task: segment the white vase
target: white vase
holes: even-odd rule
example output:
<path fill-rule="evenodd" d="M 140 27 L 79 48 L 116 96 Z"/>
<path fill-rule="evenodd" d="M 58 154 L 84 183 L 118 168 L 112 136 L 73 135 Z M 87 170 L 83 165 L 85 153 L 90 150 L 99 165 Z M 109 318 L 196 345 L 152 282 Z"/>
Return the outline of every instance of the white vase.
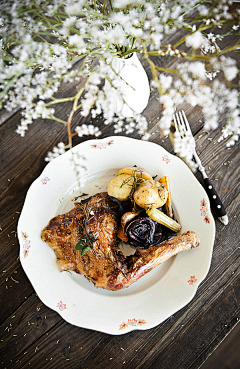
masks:
<path fill-rule="evenodd" d="M 138 58 L 135 52 L 131 57 L 127 59 L 117 57 L 113 57 L 111 63 L 112 67 L 117 74 L 121 77 L 121 82 L 120 82 L 123 100 L 118 90 L 111 86 L 108 80 L 105 80 L 105 84 L 104 88 L 106 93 L 112 95 L 109 95 L 112 101 L 112 105 L 115 113 L 120 116 L 125 117 L 133 117 L 136 113 L 138 114 L 142 112 L 147 106 L 150 94 L 150 90 L 148 78 L 146 73 L 143 67 Z"/>

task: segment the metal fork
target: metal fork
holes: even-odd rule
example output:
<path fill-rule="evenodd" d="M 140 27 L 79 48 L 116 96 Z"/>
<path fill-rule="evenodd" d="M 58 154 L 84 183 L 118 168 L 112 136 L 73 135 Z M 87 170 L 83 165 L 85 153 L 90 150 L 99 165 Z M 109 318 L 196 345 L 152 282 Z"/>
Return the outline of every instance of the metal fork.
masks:
<path fill-rule="evenodd" d="M 213 208 L 218 218 L 224 225 L 228 225 L 228 217 L 225 210 L 223 205 L 218 195 L 206 173 L 205 169 L 202 165 L 199 157 L 196 152 L 196 145 L 195 140 L 193 136 L 186 116 L 184 111 L 180 111 L 179 113 L 175 113 L 173 116 L 176 131 L 178 132 L 180 137 L 183 138 L 187 137 L 191 152 L 194 158 L 199 170 L 203 176 L 205 188 Z"/>

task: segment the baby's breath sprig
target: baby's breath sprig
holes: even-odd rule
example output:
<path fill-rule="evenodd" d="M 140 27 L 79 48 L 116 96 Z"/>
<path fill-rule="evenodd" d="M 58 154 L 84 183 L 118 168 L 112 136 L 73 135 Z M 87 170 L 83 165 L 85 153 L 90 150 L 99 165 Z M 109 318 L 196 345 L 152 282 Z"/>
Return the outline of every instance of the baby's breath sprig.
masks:
<path fill-rule="evenodd" d="M 51 160 L 68 149 L 72 148 L 72 137 L 85 135 L 97 137 L 101 135 L 97 122 L 85 123 L 74 129 L 72 123 L 74 116 L 80 111 L 83 117 L 90 115 L 94 118 L 102 114 L 106 124 L 113 124 L 114 132 L 130 134 L 137 132 L 144 139 L 149 139 L 147 119 L 142 114 L 134 114 L 134 120 L 129 121 L 120 113 L 116 117 L 111 101 L 111 97 L 102 88 L 102 81 L 107 80 L 117 92 L 120 100 L 126 103 L 121 87 L 123 82 L 118 74 L 112 70 L 110 61 L 114 57 L 129 58 L 133 53 L 137 53 L 149 63 L 152 74 L 151 88 L 157 89 L 162 110 L 159 124 L 162 136 L 168 135 L 175 106 L 185 103 L 202 108 L 205 129 L 210 130 L 219 127 L 219 115 L 224 108 L 227 113 L 226 124 L 222 132 L 222 138 L 227 138 L 229 147 L 238 140 L 240 132 L 239 88 L 239 71 L 234 54 L 239 52 L 239 23 L 240 9 L 235 2 L 225 0 L 203 1 L 173 1 L 135 0 L 88 1 L 84 0 L 43 0 L 39 1 L 27 0 L 9 0 L 2 4 L 0 10 L 0 107 L 10 111 L 21 109 L 22 115 L 21 122 L 16 131 L 20 136 L 24 137 L 30 125 L 38 118 L 51 119 L 65 125 L 68 133 L 68 143 L 55 146 L 52 153 L 48 152 L 46 160 Z M 74 96 L 56 96 L 62 82 L 69 83 L 78 82 L 79 88 Z M 156 65 L 153 56 L 169 57 L 178 60 L 174 69 Z M 66 121 L 55 113 L 57 104 L 71 103 Z M 174 44 L 169 44 L 169 36 L 181 34 Z M 222 49 L 222 38 L 227 38 L 229 46 Z M 181 147 L 182 154 L 188 155 L 188 147 Z M 225 81 L 220 82 L 217 78 L 221 72 Z"/>

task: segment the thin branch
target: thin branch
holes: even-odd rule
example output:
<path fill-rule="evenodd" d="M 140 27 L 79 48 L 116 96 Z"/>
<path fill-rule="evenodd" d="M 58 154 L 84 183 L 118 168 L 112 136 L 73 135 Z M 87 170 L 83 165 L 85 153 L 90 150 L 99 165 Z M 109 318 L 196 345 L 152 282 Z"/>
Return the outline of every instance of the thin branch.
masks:
<path fill-rule="evenodd" d="M 180 77 L 181 79 L 182 77 L 182 75 L 175 70 L 161 67 L 157 67 L 155 64 L 155 69 L 158 70 L 163 71 L 167 73 L 172 73 Z"/>
<path fill-rule="evenodd" d="M 75 96 L 67 98 L 55 99 L 54 100 L 49 102 L 45 104 L 46 107 L 52 105 L 59 103 L 62 103 L 72 101 L 75 99 Z"/>
<path fill-rule="evenodd" d="M 62 120 L 59 118 L 58 118 L 55 116 L 51 114 L 50 117 L 50 119 L 52 119 L 61 123 L 62 123 L 67 126 L 67 122 Z"/>

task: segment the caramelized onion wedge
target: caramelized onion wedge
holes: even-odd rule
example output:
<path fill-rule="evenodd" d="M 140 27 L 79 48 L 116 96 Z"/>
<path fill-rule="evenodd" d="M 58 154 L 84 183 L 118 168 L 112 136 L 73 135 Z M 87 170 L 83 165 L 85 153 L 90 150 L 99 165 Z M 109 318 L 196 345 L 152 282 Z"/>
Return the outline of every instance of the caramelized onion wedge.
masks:
<path fill-rule="evenodd" d="M 138 213 L 134 212 L 127 212 L 124 214 L 123 215 L 121 219 L 121 224 L 124 230 L 125 228 L 127 223 L 138 215 Z"/>
<path fill-rule="evenodd" d="M 180 231 L 181 227 L 181 225 L 166 215 L 162 212 L 155 208 L 151 208 L 151 209 L 146 210 L 147 215 L 153 220 L 167 227 L 175 232 L 176 232 Z"/>
<path fill-rule="evenodd" d="M 137 216 L 139 214 L 135 212 L 127 212 L 125 213 L 124 213 L 121 219 L 121 223 L 118 232 L 118 236 L 122 241 L 127 242 L 128 240 L 128 238 L 125 232 L 126 227 L 127 223 Z"/>

